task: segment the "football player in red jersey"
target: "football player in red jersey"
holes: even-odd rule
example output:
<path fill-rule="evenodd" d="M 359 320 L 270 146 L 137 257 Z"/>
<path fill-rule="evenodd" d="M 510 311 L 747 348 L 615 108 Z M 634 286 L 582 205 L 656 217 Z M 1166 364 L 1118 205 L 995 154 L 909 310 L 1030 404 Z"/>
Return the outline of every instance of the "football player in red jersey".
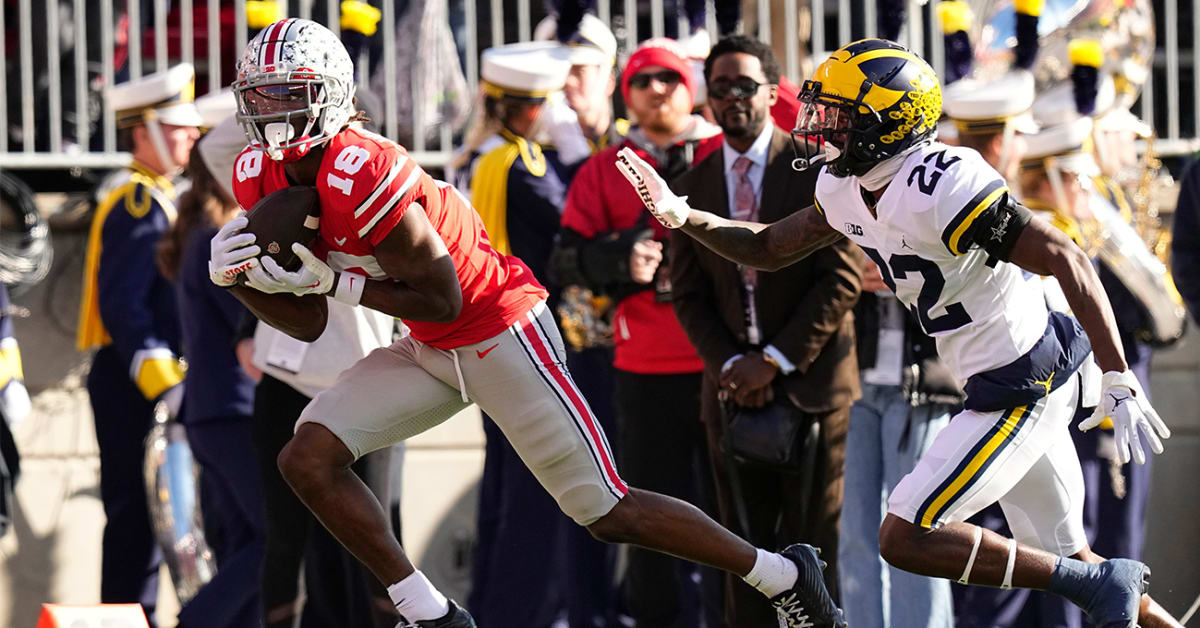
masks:
<path fill-rule="evenodd" d="M 440 594 L 404 555 L 376 498 L 349 469 L 358 456 L 430 429 L 474 401 L 490 415 L 561 509 L 600 540 L 640 545 L 737 573 L 796 616 L 801 606 L 818 626 L 841 625 L 840 616 L 823 585 L 815 549 L 797 544 L 781 554 L 754 548 L 683 501 L 627 487 L 618 474 L 605 435 L 565 369 L 563 344 L 551 313 L 545 307 L 546 292 L 520 260 L 494 251 L 476 212 L 457 190 L 426 175 L 398 144 L 350 125 L 354 114 L 352 65 L 344 47 L 330 31 L 312 21 L 288 18 L 267 27 L 247 45 L 234 86 L 241 121 L 251 143 L 235 163 L 234 186 L 238 202 L 248 208 L 269 193 L 294 184 L 316 186 L 322 206 L 318 239 L 312 250 L 298 244 L 292 248 L 305 264 L 291 273 L 260 253 L 244 217 L 232 221 L 213 238 L 210 274 L 215 283 L 228 287 L 263 320 L 300 340 L 315 340 L 326 326 L 326 296 L 402 318 L 412 334 L 361 359 L 307 406 L 278 462 L 285 478 L 322 523 L 385 584 L 402 617 L 417 627 L 457 628 L 475 625 L 470 615 Z"/>

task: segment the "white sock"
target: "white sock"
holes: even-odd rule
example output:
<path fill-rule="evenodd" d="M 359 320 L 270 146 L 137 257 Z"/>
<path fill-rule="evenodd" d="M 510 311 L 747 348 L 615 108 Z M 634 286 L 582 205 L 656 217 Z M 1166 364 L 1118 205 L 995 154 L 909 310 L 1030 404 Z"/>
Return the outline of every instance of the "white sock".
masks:
<path fill-rule="evenodd" d="M 772 598 L 789 589 L 794 585 L 798 577 L 798 568 L 791 560 L 778 553 L 768 552 L 762 549 L 757 549 L 757 557 L 753 568 L 742 580 L 764 593 L 768 598 Z"/>
<path fill-rule="evenodd" d="M 449 610 L 448 599 L 434 587 L 422 572 L 418 570 L 409 576 L 387 587 L 388 593 L 396 608 L 405 619 L 411 622 L 438 619 L 446 615 Z"/>

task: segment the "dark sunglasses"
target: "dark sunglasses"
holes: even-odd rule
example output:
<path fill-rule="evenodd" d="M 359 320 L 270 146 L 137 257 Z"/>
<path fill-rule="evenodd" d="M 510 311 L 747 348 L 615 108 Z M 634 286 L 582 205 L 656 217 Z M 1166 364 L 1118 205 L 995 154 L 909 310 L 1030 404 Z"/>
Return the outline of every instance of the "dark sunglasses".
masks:
<path fill-rule="evenodd" d="M 683 78 L 679 72 L 672 70 L 662 70 L 654 73 L 649 72 L 637 74 L 630 78 L 629 83 L 631 87 L 639 89 L 644 89 L 649 86 L 652 80 L 655 80 L 669 87 L 670 87 L 682 82 Z"/>
<path fill-rule="evenodd" d="M 744 99 L 752 97 L 756 94 L 758 89 L 769 83 L 761 83 L 757 82 L 752 79 L 743 77 L 733 81 L 719 80 L 708 84 L 707 89 L 709 96 L 721 100 L 732 98 Z"/>

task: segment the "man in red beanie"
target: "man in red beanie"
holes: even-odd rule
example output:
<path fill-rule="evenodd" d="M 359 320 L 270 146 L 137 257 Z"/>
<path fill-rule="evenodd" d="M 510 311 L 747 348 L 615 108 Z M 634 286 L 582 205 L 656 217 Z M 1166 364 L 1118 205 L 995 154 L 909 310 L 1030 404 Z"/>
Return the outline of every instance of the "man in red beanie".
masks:
<path fill-rule="evenodd" d="M 658 38 L 646 41 L 631 55 L 620 77 L 620 87 L 633 125 L 621 145 L 603 150 L 582 165 L 567 193 L 560 247 L 569 262 L 557 269 L 566 281 L 609 295 L 616 304 L 614 323 L 614 404 L 618 427 L 617 450 L 623 475 L 632 483 L 705 507 L 713 505 L 712 488 L 706 468 L 705 432 L 700 421 L 699 393 L 703 363 L 676 320 L 670 300 L 670 275 L 663 245 L 669 234 L 641 211 L 641 202 L 611 165 L 617 150 L 627 145 L 654 164 L 665 179 L 670 180 L 689 169 L 700 141 L 721 131 L 692 112 L 696 86 L 685 53 L 673 39 Z M 700 593 L 692 576 L 696 567 L 665 555 L 634 547 L 621 587 L 625 605 L 638 626 L 712 625 L 720 610 L 699 608 L 688 598 L 720 602 L 720 579 L 706 570 L 700 586 L 712 594 Z"/>
<path fill-rule="evenodd" d="M 610 296 L 616 304 L 614 329 L 615 405 L 618 427 L 617 447 L 621 470 L 630 483 L 701 505 L 713 503 L 704 427 L 701 422 L 700 393 L 703 362 L 688 340 L 672 309 L 669 262 L 661 245 L 669 233 L 643 211 L 641 200 L 612 165 L 619 148 L 628 147 L 652 164 L 667 181 L 689 169 L 700 141 L 719 132 L 718 128 L 691 113 L 695 91 L 690 66 L 674 40 L 656 39 L 645 42 L 630 58 L 619 82 L 634 125 L 620 145 L 603 150 L 582 165 L 568 191 L 559 248 L 551 267 L 561 285 L 583 285 Z M 633 547 L 623 585 L 625 605 L 638 626 L 691 626 L 720 624 L 720 579 L 707 577 L 712 592 L 701 593 L 691 577 L 696 567 L 665 555 Z M 758 576 L 771 565 L 791 569 L 794 547 L 781 554 L 757 550 L 762 567 L 744 577 L 781 607 L 788 595 Z M 814 624 L 802 624 L 789 621 L 780 625 L 839 625 L 832 604 L 824 610 L 810 609 Z M 706 541 L 718 546 L 722 542 L 715 538 Z M 775 556 L 789 556 L 782 563 Z"/>

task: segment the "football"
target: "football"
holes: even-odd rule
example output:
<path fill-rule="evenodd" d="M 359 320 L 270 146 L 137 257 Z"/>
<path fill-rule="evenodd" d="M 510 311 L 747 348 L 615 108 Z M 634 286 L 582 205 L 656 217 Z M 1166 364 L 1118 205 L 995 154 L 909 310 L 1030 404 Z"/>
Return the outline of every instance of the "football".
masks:
<path fill-rule="evenodd" d="M 260 199 L 246 215 L 248 223 L 243 231 L 254 234 L 261 251 L 260 256 L 269 256 L 287 271 L 296 271 L 302 266 L 301 260 L 292 250 L 292 244 L 297 242 L 311 248 L 318 234 L 320 205 L 316 187 L 294 185 L 274 192 Z"/>

